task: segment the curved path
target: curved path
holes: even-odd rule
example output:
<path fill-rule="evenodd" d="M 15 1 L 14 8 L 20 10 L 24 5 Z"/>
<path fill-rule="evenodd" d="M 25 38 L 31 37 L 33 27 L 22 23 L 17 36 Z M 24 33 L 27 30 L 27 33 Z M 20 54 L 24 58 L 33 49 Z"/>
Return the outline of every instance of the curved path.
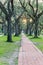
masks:
<path fill-rule="evenodd" d="M 37 48 L 36 47 L 23 33 L 22 35 L 21 48 L 20 49 L 18 61 L 18 65 L 43 65 L 43 55 L 39 49 Z"/>

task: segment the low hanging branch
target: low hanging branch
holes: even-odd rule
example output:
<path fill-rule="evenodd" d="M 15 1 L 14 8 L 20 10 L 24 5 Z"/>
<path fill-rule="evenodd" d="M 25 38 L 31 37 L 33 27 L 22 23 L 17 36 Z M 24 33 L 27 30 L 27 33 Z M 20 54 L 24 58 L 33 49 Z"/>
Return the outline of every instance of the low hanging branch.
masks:
<path fill-rule="evenodd" d="M 17 20 L 19 20 L 23 14 L 24 12 L 24 11 L 18 16 Z"/>
<path fill-rule="evenodd" d="M 12 13 L 11 11 L 12 8 L 12 11 L 14 10 L 13 1 L 14 0 L 9 0 L 8 3 L 8 9 L 9 13 Z M 7 15 L 8 15 L 7 9 L 3 6 L 7 3 L 5 2 L 3 5 L 0 1 L 0 8 L 6 16 Z M 10 1 L 11 3 L 11 9 L 10 8 Z"/>
<path fill-rule="evenodd" d="M 35 13 L 37 16 L 38 8 L 38 0 L 36 0 L 36 13 Z"/>
<path fill-rule="evenodd" d="M 22 7 L 27 13 L 29 17 L 31 17 L 34 21 L 34 17 L 33 16 L 29 14 L 28 10 L 27 10 L 25 5 L 24 7 L 25 1 L 25 0 L 24 1 L 22 5 L 22 2 L 19 0 Z"/>
<path fill-rule="evenodd" d="M 33 13 L 34 15 L 34 7 L 31 5 L 30 0 L 28 3 L 31 8 L 32 8 Z"/>
<path fill-rule="evenodd" d="M 9 1 L 6 0 L 3 5 L 7 5 L 5 4 Z"/>
<path fill-rule="evenodd" d="M 11 16 L 12 12 L 12 11 L 10 7 L 10 1 L 8 1 L 8 6 L 7 4 L 8 8 L 8 11 Z"/>
<path fill-rule="evenodd" d="M 3 4 L 0 2 L 0 8 L 3 12 L 6 16 L 8 12 L 7 11 Z"/>
<path fill-rule="evenodd" d="M 42 14 L 43 16 L 43 10 L 42 12 L 38 14 L 38 17 L 39 19 Z"/>
<path fill-rule="evenodd" d="M 29 1 L 29 3 L 28 3 L 30 7 L 31 7 L 33 12 L 33 16 L 36 16 L 38 11 L 38 0 L 36 0 L 36 10 L 34 10 L 34 8 L 31 4 L 30 0 Z"/>
<path fill-rule="evenodd" d="M 6 5 L 8 1 L 6 0 L 3 5 L 2 3 L 1 3 L 4 7 Z M 0 17 L 2 14 L 2 10 L 0 13 Z"/>
<path fill-rule="evenodd" d="M 13 0 L 11 0 L 11 6 L 13 12 L 14 9 Z"/>
<path fill-rule="evenodd" d="M 27 13 L 29 17 L 33 19 L 35 26 L 35 27 L 34 31 L 35 29 L 34 33 L 34 37 L 37 37 L 38 35 L 38 19 L 39 19 L 42 14 L 43 16 L 43 11 L 38 14 L 38 0 L 36 0 L 36 9 L 34 9 L 34 8 L 30 2 L 30 0 L 29 1 L 28 3 L 31 8 L 31 11 L 33 11 L 33 14 L 29 14 L 28 9 L 27 11 L 26 6 L 24 7 L 25 2 L 23 5 L 20 0 L 19 0 L 21 5 L 23 8 Z"/>
<path fill-rule="evenodd" d="M 33 11 L 33 15 L 30 15 L 27 9 L 26 9 L 26 6 L 24 6 L 25 3 L 23 2 L 23 5 L 22 2 L 19 0 L 21 5 L 25 11 L 28 13 L 29 17 L 31 17 L 34 20 L 34 18 L 37 16 L 39 18 L 41 15 L 43 15 L 43 11 L 41 13 L 37 14 L 38 13 L 38 0 L 36 0 L 36 10 L 34 10 L 34 7 L 31 5 L 30 0 L 29 1 L 28 3 L 30 7 L 32 8 L 32 11 Z M 26 1 L 24 0 L 24 1 Z M 36 12 L 35 12 L 36 11 Z"/>

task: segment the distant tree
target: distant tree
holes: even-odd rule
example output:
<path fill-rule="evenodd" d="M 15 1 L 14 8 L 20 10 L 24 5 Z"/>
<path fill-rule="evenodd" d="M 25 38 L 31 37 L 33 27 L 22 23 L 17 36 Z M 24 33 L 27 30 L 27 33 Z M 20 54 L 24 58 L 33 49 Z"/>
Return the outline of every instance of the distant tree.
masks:
<path fill-rule="evenodd" d="M 14 15 L 13 15 L 15 22 L 14 21 L 15 32 L 15 36 L 18 36 L 19 35 L 21 31 L 20 27 L 21 27 L 20 23 L 20 19 L 24 12 L 22 8 L 19 4 L 18 2 L 18 7 L 15 2 L 14 11 Z"/>
<path fill-rule="evenodd" d="M 19 21 L 24 12 L 24 11 L 17 17 L 19 18 L 15 19 L 15 36 L 18 36 L 20 33 L 20 22 Z"/>
<path fill-rule="evenodd" d="M 38 37 L 38 24 L 39 22 L 38 21 L 41 16 L 42 14 L 43 16 L 43 10 L 39 12 L 38 11 L 38 0 L 36 0 L 36 7 L 34 8 L 32 3 L 31 5 L 31 0 L 29 0 L 25 5 L 25 0 L 24 1 L 22 4 L 21 0 L 19 0 L 22 7 L 27 13 L 30 18 L 32 18 L 32 20 L 33 20 L 35 25 L 34 32 L 34 37 Z M 29 5 L 32 12 L 32 14 L 30 14 L 28 10 L 30 9 L 27 9 L 27 3 Z M 33 0 L 34 2 L 35 4 L 35 0 Z"/>

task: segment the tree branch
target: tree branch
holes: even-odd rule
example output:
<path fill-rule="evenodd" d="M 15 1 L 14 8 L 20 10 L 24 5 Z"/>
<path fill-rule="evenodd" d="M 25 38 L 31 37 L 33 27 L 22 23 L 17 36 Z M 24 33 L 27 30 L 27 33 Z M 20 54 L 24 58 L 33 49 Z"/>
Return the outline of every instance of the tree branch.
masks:
<path fill-rule="evenodd" d="M 9 1 L 6 0 L 3 5 L 7 5 L 5 4 Z"/>
<path fill-rule="evenodd" d="M 33 12 L 34 15 L 34 8 L 31 4 L 29 0 L 29 3 L 28 3 L 31 8 L 32 8 Z"/>
<path fill-rule="evenodd" d="M 8 1 L 6 0 L 3 5 L 5 6 Z M 2 10 L 0 13 L 0 17 L 2 14 Z"/>
<path fill-rule="evenodd" d="M 3 22 L 0 22 L 0 24 L 3 24 Z"/>
<path fill-rule="evenodd" d="M 8 13 L 6 9 L 2 3 L 0 1 L 0 8 L 6 16 L 7 14 L 8 16 Z"/>
<path fill-rule="evenodd" d="M 11 6 L 13 12 L 14 9 L 13 0 L 11 0 Z"/>
<path fill-rule="evenodd" d="M 37 16 L 38 8 L 38 0 L 36 0 L 36 13 L 35 13 Z"/>
<path fill-rule="evenodd" d="M 42 12 L 38 14 L 38 17 L 39 19 L 42 14 L 43 16 L 43 10 Z"/>
<path fill-rule="evenodd" d="M 10 6 L 10 0 L 8 2 L 8 6 L 7 4 L 8 7 L 8 11 L 10 15 L 12 12 Z"/>
<path fill-rule="evenodd" d="M 23 1 L 23 5 L 20 0 L 19 0 L 22 7 L 28 14 L 28 16 L 32 18 L 33 19 L 34 19 L 33 16 L 30 15 L 26 8 L 26 6 L 24 6 L 24 2 Z"/>
<path fill-rule="evenodd" d="M 18 16 L 17 20 L 19 20 L 23 14 L 24 12 L 24 11 Z"/>

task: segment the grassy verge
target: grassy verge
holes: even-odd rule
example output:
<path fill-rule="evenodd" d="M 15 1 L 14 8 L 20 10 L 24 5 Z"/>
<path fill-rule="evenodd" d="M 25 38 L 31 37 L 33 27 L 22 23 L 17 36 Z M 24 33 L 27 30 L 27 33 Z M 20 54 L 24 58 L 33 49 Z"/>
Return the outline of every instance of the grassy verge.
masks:
<path fill-rule="evenodd" d="M 16 58 L 15 63 L 15 65 L 18 65 L 18 58 Z"/>
<path fill-rule="evenodd" d="M 34 42 L 34 43 L 43 53 L 43 36 L 39 36 L 38 38 L 34 38 L 33 36 L 28 36 L 29 39 L 33 42 Z"/>
<path fill-rule="evenodd" d="M 21 37 L 19 36 L 12 36 L 12 40 L 13 42 L 20 41 Z M 7 41 L 7 36 L 0 36 L 0 42 L 3 42 Z"/>
<path fill-rule="evenodd" d="M 9 65 L 9 63 L 5 62 L 0 62 L 0 65 Z"/>
<path fill-rule="evenodd" d="M 10 58 L 10 57 L 14 51 L 15 53 L 17 48 L 19 51 L 20 46 L 20 42 L 19 41 L 21 40 L 21 36 L 15 36 L 17 37 L 13 36 L 12 37 L 13 42 L 9 43 L 11 42 L 6 42 L 7 38 L 7 36 L 0 36 L 0 58 L 7 57 L 5 58 Z M 10 65 L 8 63 L 2 61 L 1 60 L 0 65 Z"/>
<path fill-rule="evenodd" d="M 2 36 L 1 38 L 0 36 L 0 57 L 4 56 L 6 53 L 9 53 L 13 51 L 17 48 L 19 48 L 19 44 L 14 44 L 18 41 L 20 41 L 20 35 L 19 37 L 15 37 L 13 36 L 12 38 L 14 42 L 9 43 L 11 42 L 6 42 L 7 38 L 6 36 Z"/>

